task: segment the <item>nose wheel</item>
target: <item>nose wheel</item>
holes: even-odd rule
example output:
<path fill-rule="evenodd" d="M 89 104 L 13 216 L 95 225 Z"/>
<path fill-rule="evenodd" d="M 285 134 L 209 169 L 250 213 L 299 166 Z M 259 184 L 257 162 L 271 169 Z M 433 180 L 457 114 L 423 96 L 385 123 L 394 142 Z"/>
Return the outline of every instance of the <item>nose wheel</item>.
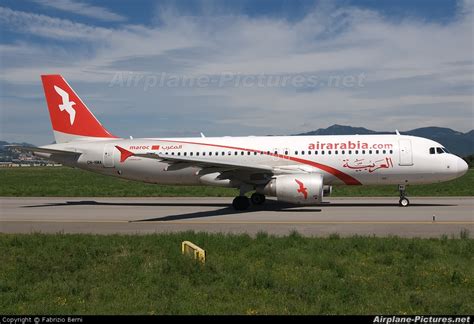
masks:
<path fill-rule="evenodd" d="M 409 206 L 410 202 L 409 201 L 406 197 L 406 189 L 405 185 L 399 185 L 399 191 L 400 195 L 399 206 L 401 207 L 405 207 Z"/>

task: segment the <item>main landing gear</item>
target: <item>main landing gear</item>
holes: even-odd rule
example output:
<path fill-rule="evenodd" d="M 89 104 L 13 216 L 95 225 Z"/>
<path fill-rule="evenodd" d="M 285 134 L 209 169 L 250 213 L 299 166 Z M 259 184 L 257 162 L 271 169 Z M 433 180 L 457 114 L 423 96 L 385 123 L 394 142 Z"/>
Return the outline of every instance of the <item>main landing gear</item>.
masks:
<path fill-rule="evenodd" d="M 405 185 L 399 185 L 398 187 L 400 195 L 399 206 L 401 207 L 405 207 L 409 206 L 410 202 L 409 201 L 406 197 L 406 189 Z"/>
<path fill-rule="evenodd" d="M 251 196 L 251 200 L 252 204 L 257 205 L 262 205 L 265 201 L 265 195 L 258 193 L 253 193 Z"/>
<path fill-rule="evenodd" d="M 245 196 L 238 196 L 236 197 L 235 197 L 232 203 L 233 208 L 236 210 L 244 210 L 250 207 L 250 199 Z"/>
<path fill-rule="evenodd" d="M 260 205 L 264 203 L 265 201 L 265 195 L 258 193 L 254 193 L 252 194 L 250 199 L 246 197 L 244 192 L 241 192 L 241 195 L 233 199 L 232 205 L 235 210 L 245 210 L 249 208 L 250 207 L 250 203 L 251 201 L 253 205 Z"/>

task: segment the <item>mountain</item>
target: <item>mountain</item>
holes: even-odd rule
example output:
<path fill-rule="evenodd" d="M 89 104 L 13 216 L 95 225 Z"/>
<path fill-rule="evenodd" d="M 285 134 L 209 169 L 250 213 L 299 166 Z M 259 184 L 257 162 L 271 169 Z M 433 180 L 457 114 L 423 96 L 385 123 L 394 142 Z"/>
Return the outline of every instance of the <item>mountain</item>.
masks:
<path fill-rule="evenodd" d="M 0 150 L 4 150 L 6 145 L 18 145 L 30 147 L 35 147 L 35 145 L 28 143 L 25 142 L 21 143 L 11 143 L 4 141 L 0 141 Z"/>
<path fill-rule="evenodd" d="M 325 129 L 321 128 L 317 130 L 301 134 L 295 134 L 298 135 L 339 135 L 368 134 L 373 134 L 377 133 L 377 132 L 360 127 L 356 127 L 346 126 L 335 124 Z"/>
<path fill-rule="evenodd" d="M 33 157 L 33 155 L 29 153 L 20 153 L 19 151 L 7 149 L 5 146 L 14 144 L 15 145 L 29 146 L 33 147 L 34 145 L 27 143 L 11 143 L 4 141 L 0 141 L 0 162 L 10 162 L 14 160 L 19 160 L 26 157 Z"/>
<path fill-rule="evenodd" d="M 424 127 L 402 132 L 399 132 L 404 135 L 409 135 L 422 137 L 430 139 L 440 143 L 454 154 L 465 157 L 474 153 L 474 130 L 464 133 L 447 128 L 437 127 Z M 350 135 L 361 134 L 359 135 L 368 134 L 394 134 L 394 131 L 387 132 L 375 131 L 360 127 L 356 127 L 340 125 L 335 124 L 327 128 L 322 128 L 305 133 L 297 134 L 294 135 Z"/>

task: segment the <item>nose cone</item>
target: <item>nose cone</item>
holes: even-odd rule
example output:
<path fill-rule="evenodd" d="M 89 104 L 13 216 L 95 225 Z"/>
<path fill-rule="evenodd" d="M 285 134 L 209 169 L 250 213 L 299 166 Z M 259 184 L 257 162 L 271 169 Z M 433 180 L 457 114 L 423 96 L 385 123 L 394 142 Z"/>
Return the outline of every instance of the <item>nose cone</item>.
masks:
<path fill-rule="evenodd" d="M 457 177 L 460 177 L 466 173 L 468 169 L 468 165 L 463 159 L 459 158 L 458 157 L 457 166 Z"/>

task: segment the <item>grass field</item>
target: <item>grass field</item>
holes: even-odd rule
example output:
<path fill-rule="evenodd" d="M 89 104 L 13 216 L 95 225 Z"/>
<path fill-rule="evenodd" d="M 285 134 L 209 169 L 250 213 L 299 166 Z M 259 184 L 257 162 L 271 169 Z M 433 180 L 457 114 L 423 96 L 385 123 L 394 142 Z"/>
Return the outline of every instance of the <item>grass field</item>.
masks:
<path fill-rule="evenodd" d="M 246 235 L 188 233 L 137 236 L 51 235 L 0 235 L 0 314 L 470 314 L 474 313 L 474 241 L 464 235 L 459 239 L 446 238 L 438 239 L 366 238 L 361 237 L 343 238 L 333 235 L 328 238 L 304 238 L 295 233 L 285 237 L 273 237 L 262 233 L 253 238 Z M 181 240 L 190 240 L 208 250 L 208 262 L 203 266 L 180 254 Z"/>
<path fill-rule="evenodd" d="M 197 186 L 173 186 L 157 185 L 125 180 L 93 173 L 77 169 L 62 167 L 56 168 L 37 167 L 33 168 L 0 168 L 0 196 L 34 197 L 53 196 L 72 197 L 76 196 L 135 197 L 171 197 L 175 196 L 196 197 L 232 197 L 238 194 L 238 190 L 225 188 Z M 467 174 L 460 178 L 449 182 L 428 185 L 410 186 L 408 190 L 409 196 L 474 196 L 474 170 L 469 170 Z M 335 186 L 333 192 L 334 197 L 355 197 L 398 196 L 397 186 Z"/>
<path fill-rule="evenodd" d="M 74 169 L 63 167 L 56 168 L 50 167 L 32 167 L 28 168 L 0 168 L 0 196 L 66 196 L 70 197 L 74 196 L 143 197 L 188 196 L 209 196 L 213 197 L 230 196 L 236 196 L 239 191 L 232 189 L 215 187 L 195 186 L 171 186 L 147 184 L 100 175 L 78 169 Z M 452 181 L 439 184 L 412 186 L 408 189 L 409 196 L 474 196 L 474 170 L 470 170 L 467 174 L 460 178 Z M 336 186 L 333 191 L 334 197 L 349 196 L 353 197 L 362 196 L 398 196 L 397 186 Z"/>

